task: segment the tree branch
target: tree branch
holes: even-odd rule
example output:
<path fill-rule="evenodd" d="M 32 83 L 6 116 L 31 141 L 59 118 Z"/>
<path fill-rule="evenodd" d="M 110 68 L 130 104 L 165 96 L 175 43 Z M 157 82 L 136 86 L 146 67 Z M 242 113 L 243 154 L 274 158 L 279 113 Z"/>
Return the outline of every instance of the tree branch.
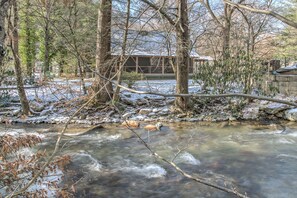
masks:
<path fill-rule="evenodd" d="M 145 3 L 155 10 L 159 12 L 162 16 L 166 18 L 169 23 L 174 26 L 176 26 L 176 22 L 161 8 L 163 7 L 160 7 L 153 3 L 148 0 L 140 0 Z"/>
<path fill-rule="evenodd" d="M 133 128 L 128 127 L 128 129 L 134 133 L 141 142 L 151 153 L 155 158 L 159 159 L 173 167 L 173 168 L 185 177 L 194 181 L 205 185 L 222 191 L 226 192 L 230 194 L 236 195 L 237 197 L 244 198 L 248 198 L 248 196 L 240 193 L 234 188 L 230 189 L 207 181 L 203 178 L 199 177 L 194 177 L 184 171 L 172 161 L 170 161 L 161 156 L 157 153 L 153 151 L 151 147 L 143 140 L 137 132 L 132 129 Z"/>
<path fill-rule="evenodd" d="M 281 21 L 286 24 L 295 28 L 297 28 L 297 23 L 277 13 L 273 11 L 265 10 L 258 9 L 247 6 L 240 4 L 234 3 L 228 0 L 224 0 L 224 2 L 232 6 L 243 9 L 256 13 L 269 15 Z"/>
<path fill-rule="evenodd" d="M 209 12 L 213 19 L 219 26 L 224 27 L 224 26 L 219 20 L 212 10 L 210 6 L 209 0 L 206 0 L 206 4 L 204 1 L 205 0 L 200 0 L 201 3 L 205 5 L 205 6 Z"/>
<path fill-rule="evenodd" d="M 156 95 L 166 97 L 185 97 L 204 98 L 211 98 L 230 97 L 238 97 L 255 99 L 269 101 L 278 103 L 285 104 L 292 106 L 297 107 L 297 103 L 284 100 L 271 98 L 269 97 L 253 95 L 238 93 L 217 94 L 214 95 L 210 94 L 167 94 L 157 93 L 153 92 L 139 91 L 125 87 L 121 85 L 118 86 L 130 92 L 140 94 Z"/>

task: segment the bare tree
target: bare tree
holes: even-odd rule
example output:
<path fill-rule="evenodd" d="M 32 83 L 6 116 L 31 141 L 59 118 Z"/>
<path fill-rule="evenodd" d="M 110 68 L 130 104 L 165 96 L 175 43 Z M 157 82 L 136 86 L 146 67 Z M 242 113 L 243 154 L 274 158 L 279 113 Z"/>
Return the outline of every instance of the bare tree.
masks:
<path fill-rule="evenodd" d="M 223 60 L 225 60 L 229 58 L 230 56 L 230 42 L 231 34 L 232 16 L 233 14 L 236 9 L 230 5 L 228 4 L 224 4 L 224 14 L 221 21 L 219 16 L 216 15 L 211 7 L 209 0 L 200 0 L 201 3 L 205 5 L 205 6 L 209 12 L 214 21 L 216 22 L 219 27 L 221 27 L 223 36 L 222 35 L 223 40 L 222 51 Z M 239 3 L 245 2 L 244 1 L 244 0 L 240 0 Z"/>
<path fill-rule="evenodd" d="M 168 21 L 175 29 L 177 40 L 177 47 L 176 51 L 177 61 L 174 69 L 176 78 L 176 94 L 188 94 L 188 90 L 189 58 L 189 22 L 188 17 L 187 0 L 179 0 L 175 2 L 177 7 L 176 12 L 176 19 L 172 18 L 163 8 L 153 3 L 148 0 L 141 0 L 155 10 L 160 13 L 160 15 Z M 179 110 L 184 111 L 188 109 L 188 98 L 184 97 L 177 97 L 175 100 L 175 105 Z"/>

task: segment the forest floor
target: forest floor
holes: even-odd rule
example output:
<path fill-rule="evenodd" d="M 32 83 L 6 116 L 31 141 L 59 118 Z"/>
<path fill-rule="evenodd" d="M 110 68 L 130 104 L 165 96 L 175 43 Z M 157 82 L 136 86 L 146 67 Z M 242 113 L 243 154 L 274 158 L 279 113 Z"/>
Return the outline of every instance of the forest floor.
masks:
<path fill-rule="evenodd" d="M 191 111 L 184 113 L 176 113 L 170 108 L 174 102 L 174 97 L 165 98 L 161 96 L 142 94 L 137 94 L 122 90 L 120 102 L 115 109 L 111 104 L 99 107 L 85 107 L 79 114 L 72 119 L 71 123 L 94 125 L 105 123 L 118 123 L 122 122 L 126 119 L 148 122 L 154 122 L 158 121 L 167 122 L 176 122 L 187 121 L 191 122 L 202 121 L 224 121 L 247 120 L 284 120 L 297 121 L 297 109 L 287 105 L 264 101 L 254 100 L 250 103 L 237 98 L 202 99 L 193 101 Z M 88 98 L 88 96 L 83 96 L 79 80 L 70 80 L 57 78 L 35 89 L 27 89 L 26 91 L 33 114 L 27 117 L 21 116 L 21 106 L 16 90 L 1 91 L 0 110 L 0 123 L 50 123 L 54 124 L 65 123 L 69 118 Z M 147 91 L 165 94 L 172 94 L 175 90 L 175 80 L 151 80 L 147 81 L 137 81 L 132 88 L 139 91 Z M 200 91 L 200 85 L 189 80 L 189 93 L 196 93 Z M 278 93 L 274 98 L 292 101 L 297 101 L 297 97 L 287 97 Z M 92 80 L 88 79 L 86 83 L 87 88 L 92 84 Z"/>

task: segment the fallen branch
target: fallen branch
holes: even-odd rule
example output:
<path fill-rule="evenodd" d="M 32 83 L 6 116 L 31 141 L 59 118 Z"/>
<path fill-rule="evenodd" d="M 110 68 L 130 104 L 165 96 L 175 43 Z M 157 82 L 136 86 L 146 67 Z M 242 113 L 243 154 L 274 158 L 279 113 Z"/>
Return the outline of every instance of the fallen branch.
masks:
<path fill-rule="evenodd" d="M 284 100 L 271 98 L 269 97 L 253 95 L 238 93 L 217 94 L 214 95 L 210 94 L 167 94 L 157 93 L 153 92 L 139 91 L 132 89 L 126 87 L 121 85 L 117 85 L 123 89 L 133 93 L 141 94 L 156 95 L 166 97 L 185 97 L 204 98 L 212 98 L 231 97 L 238 97 L 254 99 L 261 100 L 269 101 L 279 103 L 297 107 L 297 103 Z"/>

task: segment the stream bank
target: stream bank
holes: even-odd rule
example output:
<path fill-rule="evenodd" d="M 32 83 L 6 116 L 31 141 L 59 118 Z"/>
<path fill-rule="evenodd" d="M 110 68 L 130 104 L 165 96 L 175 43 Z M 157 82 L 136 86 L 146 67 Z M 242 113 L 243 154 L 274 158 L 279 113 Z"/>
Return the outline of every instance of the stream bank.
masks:
<path fill-rule="evenodd" d="M 195 122 L 204 121 L 211 122 L 243 120 L 253 121 L 264 120 L 282 120 L 297 121 L 297 108 L 287 105 L 264 101 L 254 100 L 249 103 L 242 102 L 242 100 L 235 98 L 206 99 L 193 101 L 191 110 L 187 113 L 176 113 L 170 108 L 174 102 L 174 98 L 166 98 L 159 96 L 143 94 L 137 94 L 121 90 L 121 100 L 118 107 L 120 113 L 113 108 L 87 108 L 82 110 L 70 123 L 96 125 L 106 123 L 121 123 L 125 119 L 148 122 Z M 21 110 L 18 96 L 16 92 L 9 92 L 8 97 L 1 100 L 0 109 L 0 123 L 28 123 L 39 124 L 43 123 L 54 124 L 66 123 L 68 119 L 83 103 L 87 98 L 81 94 L 80 82 L 76 80 L 57 79 L 40 88 L 39 86 L 36 90 L 27 90 L 27 95 L 30 102 L 31 108 L 35 113 L 31 116 L 25 117 L 20 116 Z M 163 81 L 138 81 L 134 86 L 135 89 L 142 91 L 151 91 L 168 94 L 174 93 L 175 85 L 175 81 L 171 80 L 165 80 Z M 190 93 L 196 93 L 201 88 L 197 84 L 190 82 L 189 89 Z M 280 94 L 273 97 L 278 99 L 282 99 L 290 101 L 296 101 L 297 97 L 286 97 Z M 91 86 L 91 82 L 87 82 L 87 86 Z"/>

